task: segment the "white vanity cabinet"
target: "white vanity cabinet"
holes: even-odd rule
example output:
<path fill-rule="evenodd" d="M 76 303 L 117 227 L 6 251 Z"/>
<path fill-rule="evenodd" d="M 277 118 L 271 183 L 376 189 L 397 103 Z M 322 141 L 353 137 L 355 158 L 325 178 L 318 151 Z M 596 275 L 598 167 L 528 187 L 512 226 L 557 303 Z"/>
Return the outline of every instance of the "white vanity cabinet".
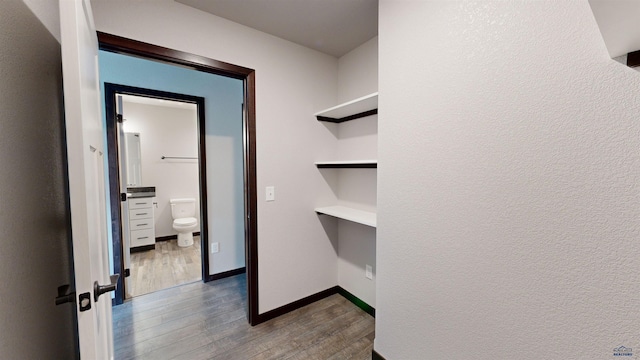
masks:
<path fill-rule="evenodd" d="M 153 201 L 153 197 L 148 197 L 144 198 L 129 198 L 129 226 L 131 247 L 154 246 L 155 242 L 154 212 Z"/>

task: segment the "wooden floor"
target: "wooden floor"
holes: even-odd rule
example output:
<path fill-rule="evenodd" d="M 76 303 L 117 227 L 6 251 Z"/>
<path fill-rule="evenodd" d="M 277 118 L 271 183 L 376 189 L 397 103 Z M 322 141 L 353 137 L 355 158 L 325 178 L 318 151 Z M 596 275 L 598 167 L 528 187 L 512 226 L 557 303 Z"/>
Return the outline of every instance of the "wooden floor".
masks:
<path fill-rule="evenodd" d="M 198 282 L 168 289 L 135 298 L 113 308 L 115 359 L 337 359 L 370 359 L 374 335 L 374 319 L 340 295 L 334 295 L 254 327 L 248 324 L 246 318 L 246 278 L 244 274 L 208 283 Z"/>
<path fill-rule="evenodd" d="M 177 245 L 177 240 L 161 241 L 157 242 L 154 250 L 135 252 L 131 254 L 130 270 L 131 274 L 126 298 L 128 298 L 150 293 L 163 289 L 183 284 L 201 280 L 202 278 L 202 270 L 200 246 L 200 236 L 194 236 L 194 245 L 182 248 Z"/>

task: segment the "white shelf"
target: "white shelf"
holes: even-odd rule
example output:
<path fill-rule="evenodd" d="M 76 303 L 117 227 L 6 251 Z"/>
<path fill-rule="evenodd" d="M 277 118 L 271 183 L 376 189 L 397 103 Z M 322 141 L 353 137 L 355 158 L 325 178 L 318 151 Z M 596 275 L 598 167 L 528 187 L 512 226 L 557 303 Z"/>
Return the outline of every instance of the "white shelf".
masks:
<path fill-rule="evenodd" d="M 315 162 L 315 165 L 319 168 L 377 168 L 377 160 L 352 160 L 350 161 L 323 161 Z"/>
<path fill-rule="evenodd" d="M 348 102 L 323 110 L 314 114 L 318 120 L 322 121 L 337 122 L 341 122 L 375 114 L 377 113 L 378 103 L 378 94 L 377 92 Z"/>
<path fill-rule="evenodd" d="M 320 207 L 315 209 L 316 212 L 319 213 L 332 216 L 338 218 L 354 222 L 373 227 L 376 228 L 376 213 L 356 209 L 343 206 L 329 206 L 327 207 Z"/>

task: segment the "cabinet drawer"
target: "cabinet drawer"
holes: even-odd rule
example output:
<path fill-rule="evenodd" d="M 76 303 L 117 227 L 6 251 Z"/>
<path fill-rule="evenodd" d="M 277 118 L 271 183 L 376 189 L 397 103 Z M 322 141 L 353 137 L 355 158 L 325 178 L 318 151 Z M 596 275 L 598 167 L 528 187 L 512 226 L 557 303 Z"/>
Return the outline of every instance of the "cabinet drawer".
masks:
<path fill-rule="evenodd" d="M 133 209 L 129 210 L 129 217 L 130 221 L 134 220 L 145 219 L 153 218 L 153 209 L 151 208 L 143 208 L 139 209 Z"/>
<path fill-rule="evenodd" d="M 143 230 L 134 230 L 130 231 L 130 235 L 131 247 L 143 246 L 155 244 L 154 229 L 145 229 Z"/>
<path fill-rule="evenodd" d="M 130 198 L 128 199 L 129 205 L 129 209 L 150 208 L 152 207 L 152 198 Z"/>
<path fill-rule="evenodd" d="M 152 218 L 147 219 L 130 220 L 130 231 L 140 230 L 145 229 L 153 229 L 154 227 L 154 222 Z"/>

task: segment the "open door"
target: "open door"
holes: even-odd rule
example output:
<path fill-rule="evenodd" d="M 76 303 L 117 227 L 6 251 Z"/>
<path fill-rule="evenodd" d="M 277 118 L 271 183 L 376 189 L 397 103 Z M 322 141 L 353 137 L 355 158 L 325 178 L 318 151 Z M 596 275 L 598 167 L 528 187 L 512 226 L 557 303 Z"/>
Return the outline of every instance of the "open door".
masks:
<path fill-rule="evenodd" d="M 103 139 L 104 133 L 100 110 L 98 71 L 98 43 L 89 0 L 60 0 L 61 41 L 63 72 L 66 133 L 73 247 L 80 355 L 85 359 L 113 359 L 113 341 L 110 291 L 115 289 L 117 275 L 109 276 L 104 170 L 106 153 Z"/>

